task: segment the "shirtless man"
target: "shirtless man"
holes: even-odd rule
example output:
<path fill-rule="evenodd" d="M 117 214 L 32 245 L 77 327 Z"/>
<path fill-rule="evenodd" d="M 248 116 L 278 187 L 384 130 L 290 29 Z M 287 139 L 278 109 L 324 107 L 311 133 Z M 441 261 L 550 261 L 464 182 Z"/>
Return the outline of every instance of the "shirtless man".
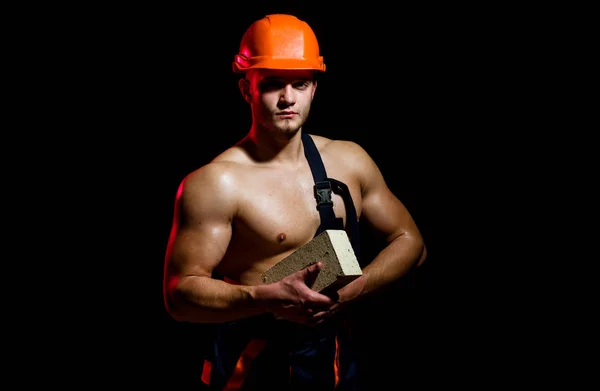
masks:
<path fill-rule="evenodd" d="M 244 36 L 233 65 L 235 71 L 245 75 L 239 81 L 239 90 L 251 108 L 252 126 L 243 139 L 183 180 L 177 193 L 174 218 L 166 256 L 164 280 L 165 305 L 170 315 L 177 321 L 216 324 L 215 355 L 207 358 L 203 379 L 212 390 L 275 389 L 280 391 L 289 389 L 334 390 L 359 389 L 351 344 L 341 341 L 344 334 L 341 310 L 357 299 L 370 295 L 405 275 L 410 269 L 424 261 L 426 250 L 417 226 L 401 201 L 390 191 L 373 159 L 357 143 L 301 133 L 317 87 L 316 73 L 326 71 L 315 35 L 306 23 L 290 15 L 269 15 L 251 25 Z M 305 153 L 312 139 L 328 176 L 346 185 L 353 207 L 337 192 L 332 192 L 333 212 L 344 222 L 340 229 L 347 229 L 351 219 L 365 221 L 387 239 L 386 246 L 371 262 L 362 261 L 363 274 L 330 297 L 314 291 L 306 284 L 323 266 L 320 261 L 275 283 L 261 284 L 261 274 L 313 238 L 323 224 L 315 195 L 315 177 Z"/>

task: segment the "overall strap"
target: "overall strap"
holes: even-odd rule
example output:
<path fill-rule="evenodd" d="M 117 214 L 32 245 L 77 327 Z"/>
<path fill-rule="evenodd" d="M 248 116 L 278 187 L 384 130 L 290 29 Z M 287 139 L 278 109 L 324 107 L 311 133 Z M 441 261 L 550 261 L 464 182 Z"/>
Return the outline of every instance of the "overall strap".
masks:
<path fill-rule="evenodd" d="M 315 183 L 314 188 L 314 192 L 317 203 L 317 207 L 321 217 L 321 224 L 315 235 L 316 235 L 327 229 L 344 229 L 343 223 L 343 219 L 336 217 L 333 209 L 332 192 L 340 195 L 343 199 L 346 207 L 348 234 L 357 257 L 359 260 L 359 229 L 357 216 L 353 201 L 347 185 L 342 182 L 332 178 L 328 178 L 326 171 L 319 152 L 312 138 L 306 133 L 301 134 L 305 155 L 308 161 Z"/>
<path fill-rule="evenodd" d="M 313 140 L 308 134 L 302 133 L 302 139 L 305 155 L 307 159 L 315 182 L 314 189 L 314 193 L 317 203 L 317 208 L 321 217 L 321 224 L 316 234 L 318 234 L 327 229 L 343 229 L 342 218 L 336 218 L 333 208 L 332 193 L 332 183 L 328 180 L 326 171 L 318 150 Z"/>
<path fill-rule="evenodd" d="M 342 182 L 332 178 L 327 178 L 332 184 L 333 191 L 343 198 L 346 209 L 347 222 L 346 229 L 348 235 L 356 256 L 358 260 L 360 260 L 359 225 L 356 210 L 348 186 Z"/>

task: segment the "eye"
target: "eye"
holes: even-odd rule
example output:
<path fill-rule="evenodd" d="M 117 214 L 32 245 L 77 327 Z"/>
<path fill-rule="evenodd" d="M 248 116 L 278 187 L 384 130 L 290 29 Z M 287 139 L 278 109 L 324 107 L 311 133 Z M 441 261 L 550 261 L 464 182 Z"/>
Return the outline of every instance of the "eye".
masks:
<path fill-rule="evenodd" d="M 308 88 L 310 85 L 310 81 L 298 81 L 293 84 L 293 87 L 296 89 L 300 89 L 302 90 Z"/>
<path fill-rule="evenodd" d="M 267 91 L 265 92 L 274 91 L 280 89 L 284 87 L 283 83 L 277 80 L 271 79 L 267 80 L 264 80 L 259 83 L 259 89 L 262 91 Z"/>
<path fill-rule="evenodd" d="M 259 89 L 263 92 L 270 92 L 279 90 L 284 88 L 289 83 L 294 89 L 301 90 L 305 90 L 311 85 L 311 81 L 309 80 L 286 81 L 277 79 L 263 79 L 259 84 Z"/>

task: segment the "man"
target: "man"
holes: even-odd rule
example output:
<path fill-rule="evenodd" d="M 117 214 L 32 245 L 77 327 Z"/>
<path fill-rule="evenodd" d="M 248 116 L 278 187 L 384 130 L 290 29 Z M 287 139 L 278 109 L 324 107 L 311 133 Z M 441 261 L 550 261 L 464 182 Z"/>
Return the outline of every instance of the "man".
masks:
<path fill-rule="evenodd" d="M 239 90 L 251 109 L 252 125 L 245 137 L 206 165 L 189 174 L 182 182 L 177 194 L 174 219 L 166 256 L 164 282 L 165 304 L 172 317 L 178 321 L 215 324 L 214 353 L 207 357 L 203 379 L 212 390 L 359 390 L 355 358 L 342 310 L 360 298 L 366 297 L 397 280 L 426 258 L 426 250 L 418 228 L 406 208 L 388 188 L 378 167 L 368 154 L 356 143 L 302 133 L 302 127 L 307 119 L 317 86 L 316 73 L 326 70 L 315 34 L 307 24 L 293 16 L 277 14 L 267 16 L 253 23 L 244 35 L 233 65 L 234 71 L 245 75 L 239 81 Z M 362 275 L 333 294 L 326 295 L 312 290 L 309 285 L 324 265 L 319 261 L 275 283 L 261 284 L 261 274 L 308 242 L 325 229 L 345 229 L 358 256 L 359 252 L 357 222 L 360 218 L 386 237 L 386 247 L 362 269 Z"/>

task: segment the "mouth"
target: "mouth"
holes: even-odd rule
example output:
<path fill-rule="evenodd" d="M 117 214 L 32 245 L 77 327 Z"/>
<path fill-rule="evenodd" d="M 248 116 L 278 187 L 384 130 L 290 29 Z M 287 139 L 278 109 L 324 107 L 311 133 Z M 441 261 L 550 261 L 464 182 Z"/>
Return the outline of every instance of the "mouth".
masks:
<path fill-rule="evenodd" d="M 298 114 L 292 111 L 284 111 L 276 114 L 276 115 L 278 118 L 289 119 L 293 118 L 293 117 Z"/>

